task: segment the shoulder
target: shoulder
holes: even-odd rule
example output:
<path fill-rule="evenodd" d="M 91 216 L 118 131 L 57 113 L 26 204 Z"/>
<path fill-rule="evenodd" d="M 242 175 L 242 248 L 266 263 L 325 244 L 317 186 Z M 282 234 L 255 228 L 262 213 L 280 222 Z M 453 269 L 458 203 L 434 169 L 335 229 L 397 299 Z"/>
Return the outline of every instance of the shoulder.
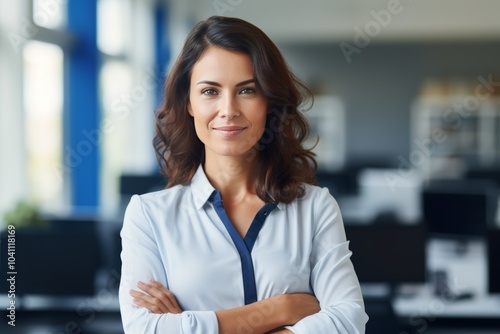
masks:
<path fill-rule="evenodd" d="M 140 198 L 142 202 L 147 204 L 164 203 L 185 195 L 189 188 L 189 185 L 186 186 L 180 185 L 173 186 L 175 187 L 160 190 L 139 195 L 135 195 Z"/>
<path fill-rule="evenodd" d="M 335 198 L 330 193 L 328 189 L 312 185 L 305 185 L 305 195 L 297 201 L 303 201 L 308 204 L 310 222 L 314 238 L 317 242 L 315 244 L 315 253 L 314 258 L 319 259 L 325 250 L 329 250 L 334 246 L 346 241 L 346 237 L 340 208 Z"/>
<path fill-rule="evenodd" d="M 338 225 L 342 220 L 340 209 L 336 200 L 330 193 L 328 188 L 321 187 L 314 185 L 305 184 L 304 187 L 305 192 L 303 197 L 296 199 L 299 210 L 305 213 L 315 229 L 320 229 L 330 225 Z"/>
<path fill-rule="evenodd" d="M 127 207 L 127 212 L 133 211 L 134 212 L 139 212 L 147 216 L 155 216 L 159 213 L 167 213 L 173 209 L 178 208 L 180 203 L 186 202 L 189 198 L 189 186 L 178 185 L 170 188 L 139 195 L 133 195 Z"/>
<path fill-rule="evenodd" d="M 309 184 L 304 184 L 304 195 L 301 197 L 294 200 L 299 203 L 303 202 L 304 203 L 309 203 L 314 206 L 317 207 L 331 206 L 335 209 L 338 209 L 338 205 L 336 200 L 329 192 L 328 188 Z"/>
<path fill-rule="evenodd" d="M 126 209 L 123 221 L 122 232 L 122 237 L 127 236 L 131 239 L 138 240 L 140 239 L 150 241 L 153 236 L 158 234 L 159 230 L 168 226 L 175 226 L 175 222 L 180 221 L 179 215 L 181 215 L 183 211 L 187 211 L 191 204 L 189 186 L 176 186 L 171 188 L 140 195 L 133 195 Z"/>
<path fill-rule="evenodd" d="M 330 193 L 328 188 L 323 188 L 315 185 L 303 184 L 304 190 L 303 196 L 295 199 L 291 202 L 282 206 L 289 214 L 298 215 L 299 219 L 303 221 L 309 221 L 311 224 L 316 225 L 324 221 L 337 220 L 340 216 L 340 210 L 337 202 L 334 197 Z"/>

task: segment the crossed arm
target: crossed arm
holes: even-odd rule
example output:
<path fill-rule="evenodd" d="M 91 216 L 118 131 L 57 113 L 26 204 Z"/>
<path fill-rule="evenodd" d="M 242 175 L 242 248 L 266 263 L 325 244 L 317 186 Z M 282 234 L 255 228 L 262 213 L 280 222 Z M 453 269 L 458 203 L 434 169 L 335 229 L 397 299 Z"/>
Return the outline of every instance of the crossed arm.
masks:
<path fill-rule="evenodd" d="M 303 294 L 287 294 L 274 296 L 249 305 L 218 311 L 203 311 L 181 310 L 174 295 L 159 283 L 149 282 L 136 289 L 135 285 L 137 281 L 152 277 L 161 282 L 167 282 L 165 271 L 151 268 L 163 268 L 151 219 L 145 214 L 139 196 L 133 197 L 127 212 L 122 231 L 123 252 L 122 276 L 120 286 L 120 304 L 125 331 L 134 333 L 163 331 L 168 332 L 203 333 L 233 333 L 241 331 L 242 320 L 247 325 L 244 332 L 263 333 L 273 332 L 278 333 L 341 333 L 364 334 L 367 319 L 358 282 L 350 260 L 350 253 L 336 202 L 325 190 L 312 202 L 317 204 L 314 209 L 317 214 L 312 221 L 318 221 L 314 236 L 311 257 L 311 271 L 309 279 L 314 294 L 321 302 L 321 311 L 318 302 L 314 296 Z M 129 289 L 140 290 L 133 292 Z"/>
<path fill-rule="evenodd" d="M 237 332 L 239 324 L 238 319 L 250 317 L 257 313 L 263 317 L 261 322 L 253 322 L 254 333 L 270 333 L 279 334 L 292 333 L 290 330 L 282 328 L 287 325 L 292 325 L 307 316 L 316 313 L 320 311 L 319 302 L 314 296 L 307 294 L 283 294 L 259 301 L 252 304 L 230 309 L 217 311 L 215 312 L 218 321 L 220 333 L 233 333 Z M 133 298 L 134 304 L 139 307 L 143 307 L 156 314 L 170 313 L 175 314 L 182 313 L 182 309 L 179 306 L 173 293 L 167 289 L 157 281 L 151 280 L 148 283 L 138 282 L 137 287 L 143 291 L 130 290 L 130 294 Z"/>

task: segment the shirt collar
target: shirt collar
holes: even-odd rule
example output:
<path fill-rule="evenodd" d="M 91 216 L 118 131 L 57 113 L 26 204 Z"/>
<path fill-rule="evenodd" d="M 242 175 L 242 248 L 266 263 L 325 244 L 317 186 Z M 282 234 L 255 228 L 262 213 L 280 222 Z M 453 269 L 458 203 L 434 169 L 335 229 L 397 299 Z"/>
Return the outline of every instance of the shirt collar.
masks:
<path fill-rule="evenodd" d="M 197 211 L 203 208 L 203 207 L 209 200 L 212 195 L 216 190 L 209 181 L 205 173 L 201 164 L 200 164 L 191 181 L 190 186 L 192 190 L 193 196 Z M 277 207 L 279 210 L 283 210 L 286 204 L 282 203 L 277 203 Z"/>
<path fill-rule="evenodd" d="M 205 173 L 201 164 L 200 164 L 198 168 L 191 181 L 190 186 L 191 187 L 197 211 L 201 209 L 209 199 L 212 194 L 215 190 L 215 188 L 211 184 L 208 179 Z"/>

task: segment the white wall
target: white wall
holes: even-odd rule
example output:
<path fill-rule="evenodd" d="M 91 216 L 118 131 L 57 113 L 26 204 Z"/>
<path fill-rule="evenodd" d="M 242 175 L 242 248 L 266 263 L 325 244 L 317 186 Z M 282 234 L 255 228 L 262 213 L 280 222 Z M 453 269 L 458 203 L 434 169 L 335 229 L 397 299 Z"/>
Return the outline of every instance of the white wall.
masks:
<path fill-rule="evenodd" d="M 22 87 L 22 57 L 21 50 L 17 48 L 9 41 L 9 37 L 20 41 L 30 33 L 23 24 L 21 18 L 27 18 L 26 9 L 23 5 L 25 1 L 18 1 L 0 0 L 0 110 L 0 224 L 6 210 L 10 208 L 17 200 L 24 199 L 27 194 L 25 155 L 24 117 Z"/>
<path fill-rule="evenodd" d="M 275 40 L 303 42 L 316 41 L 350 41 L 356 34 L 354 28 L 357 26 L 364 31 L 366 25 L 376 20 L 371 12 L 391 12 L 390 18 L 383 18 L 388 24 L 382 27 L 376 37 L 378 41 L 395 40 L 429 40 L 479 38 L 500 38 L 500 21 L 497 16 L 500 11 L 500 2 L 495 0 L 478 0 L 474 1 L 460 0 L 423 1 L 403 0 L 378 0 L 364 1 L 360 0 L 340 1 L 314 0 L 215 0 L 189 0 L 195 10 L 194 17 L 200 20 L 212 15 L 236 16 L 250 21 L 260 27 Z"/>
<path fill-rule="evenodd" d="M 184 17 L 172 7 L 171 16 L 177 16 L 176 21 L 193 22 L 218 14 L 214 4 L 227 4 L 221 8 L 223 15 L 241 17 L 257 25 L 275 41 L 294 71 L 316 91 L 323 94 L 340 96 L 346 104 L 346 151 L 348 160 L 362 157 L 372 159 L 387 159 L 397 166 L 400 156 L 407 158 L 411 147 L 409 110 L 412 102 L 418 95 L 421 83 L 427 78 L 465 77 L 475 80 L 476 76 L 500 72 L 500 66 L 495 56 L 500 48 L 500 20 L 496 17 L 500 10 L 500 1 L 481 0 L 472 2 L 461 0 L 421 1 L 401 1 L 402 12 L 393 16 L 390 24 L 380 30 L 380 34 L 370 38 L 370 43 L 351 56 L 352 61 L 348 63 L 339 46 L 341 41 L 354 44 L 355 27 L 364 28 L 367 23 L 375 20 L 369 12 L 388 9 L 389 0 L 363 1 L 358 0 L 344 1 L 313 0 L 309 1 L 287 0 L 227 0 L 213 1 L 191 0 L 184 3 Z"/>

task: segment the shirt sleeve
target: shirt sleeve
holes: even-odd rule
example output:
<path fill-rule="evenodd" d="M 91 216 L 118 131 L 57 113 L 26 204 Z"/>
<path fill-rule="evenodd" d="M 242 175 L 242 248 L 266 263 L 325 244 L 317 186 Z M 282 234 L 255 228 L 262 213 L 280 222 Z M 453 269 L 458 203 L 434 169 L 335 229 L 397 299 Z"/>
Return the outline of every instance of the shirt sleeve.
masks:
<path fill-rule="evenodd" d="M 343 223 L 338 205 L 334 198 L 330 195 L 327 189 L 322 189 L 317 199 L 314 199 L 316 203 L 314 218 L 316 227 L 311 258 L 311 274 L 310 281 L 313 291 L 321 306 L 321 312 L 307 317 L 287 328 L 297 334 L 321 333 L 344 334 L 364 334 L 368 317 L 365 311 L 360 286 L 350 258 L 351 254 L 346 239 Z"/>
<path fill-rule="evenodd" d="M 125 333 L 139 334 L 144 333 L 161 333 L 204 334 L 218 333 L 218 322 L 214 311 L 185 311 L 179 314 L 153 314 L 146 309 L 135 306 L 129 293 L 130 289 L 139 290 L 135 284 L 139 281 L 147 282 L 151 278 L 155 279 L 168 288 L 167 275 L 164 268 L 150 219 L 146 214 L 140 196 L 134 195 L 127 208 L 121 233 L 122 243 L 122 270 L 119 291 L 119 299 L 121 315 Z"/>

